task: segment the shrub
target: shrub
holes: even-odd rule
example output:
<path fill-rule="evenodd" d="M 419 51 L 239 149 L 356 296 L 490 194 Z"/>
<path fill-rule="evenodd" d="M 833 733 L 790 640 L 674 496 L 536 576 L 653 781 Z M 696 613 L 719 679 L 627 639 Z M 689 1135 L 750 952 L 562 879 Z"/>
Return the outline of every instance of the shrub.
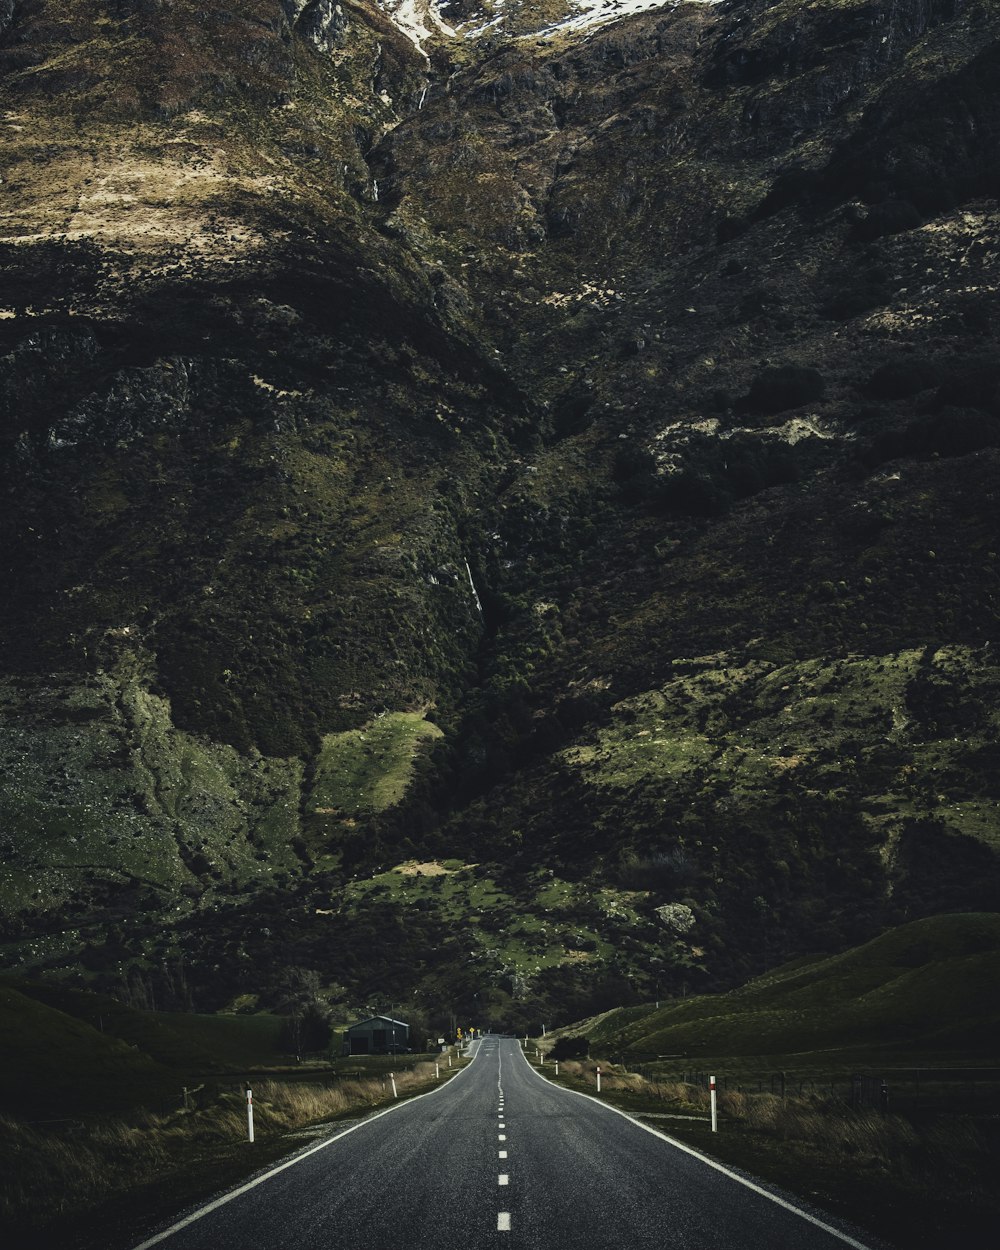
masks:
<path fill-rule="evenodd" d="M 589 1039 L 585 1036 L 564 1036 L 559 1038 L 549 1053 L 549 1058 L 556 1060 L 573 1060 L 585 1058 L 589 1055 Z"/>
<path fill-rule="evenodd" d="M 808 367 L 786 364 L 779 366 L 766 368 L 753 379 L 746 402 L 747 409 L 762 414 L 772 414 L 782 412 L 822 398 L 825 390 L 824 379 L 817 369 Z"/>
<path fill-rule="evenodd" d="M 738 312 L 741 319 L 746 320 L 769 313 L 773 313 L 781 304 L 781 296 L 779 291 L 773 286 L 769 284 L 760 284 L 748 291 L 740 301 Z"/>
<path fill-rule="evenodd" d="M 820 309 L 820 315 L 829 320 L 844 321 L 886 304 L 891 299 L 891 292 L 884 282 L 866 280 L 857 285 L 845 288 L 833 294 L 830 298 Z"/>
<path fill-rule="evenodd" d="M 909 200 L 887 199 L 874 206 L 865 218 L 855 224 L 854 233 L 859 240 L 869 242 L 883 236 L 904 232 L 919 227 L 923 222 L 922 215 Z"/>
<path fill-rule="evenodd" d="M 664 507 L 687 515 L 702 516 L 719 516 L 726 512 L 730 501 L 719 485 L 706 476 L 688 471 L 682 471 L 665 477 L 657 483 L 656 500 Z"/>
<path fill-rule="evenodd" d="M 754 212 L 754 219 L 759 220 L 767 218 L 792 205 L 808 202 L 821 185 L 821 174 L 817 171 L 794 167 L 779 174 L 766 196 Z"/>
<path fill-rule="evenodd" d="M 941 379 L 941 369 L 934 362 L 923 360 L 910 360 L 900 359 L 884 363 L 876 369 L 867 383 L 866 390 L 873 398 L 888 400 L 907 398 L 938 384 Z"/>
<path fill-rule="evenodd" d="M 1000 417 L 1000 360 L 991 358 L 975 358 L 956 363 L 943 381 L 935 398 L 935 407 L 951 406 L 978 408 Z"/>
<path fill-rule="evenodd" d="M 593 415 L 591 411 L 593 403 L 593 396 L 584 392 L 576 392 L 560 398 L 553 411 L 552 418 L 553 433 L 558 440 L 583 431 L 593 423 Z"/>
<path fill-rule="evenodd" d="M 716 225 L 716 240 L 720 245 L 741 237 L 748 231 L 750 223 L 744 216 L 725 216 Z"/>
<path fill-rule="evenodd" d="M 990 447 L 1000 446 L 1000 421 L 979 411 L 949 406 L 919 426 L 920 452 L 925 455 L 935 454 L 945 457 L 964 455 Z"/>
<path fill-rule="evenodd" d="M 906 427 L 883 431 L 875 437 L 863 453 L 863 460 L 871 467 L 895 459 L 906 457 L 925 459 L 935 456 L 946 458 L 965 455 L 990 447 L 1000 446 L 1000 421 L 978 410 L 947 407 L 930 417 L 916 421 Z"/>

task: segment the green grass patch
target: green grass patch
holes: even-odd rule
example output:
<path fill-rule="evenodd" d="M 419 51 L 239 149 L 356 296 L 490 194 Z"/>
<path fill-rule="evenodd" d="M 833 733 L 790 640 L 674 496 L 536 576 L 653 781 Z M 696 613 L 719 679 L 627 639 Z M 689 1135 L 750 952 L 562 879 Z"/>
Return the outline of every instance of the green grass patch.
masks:
<path fill-rule="evenodd" d="M 38 1118 L 61 1118 L 86 1112 L 107 1113 L 120 1110 L 146 1099 L 159 1097 L 177 1081 L 149 1055 L 128 1042 L 17 991 L 9 985 L 0 985 L 0 1038 L 2 1042 L 0 1069 L 0 1104 L 6 1111 Z"/>
<path fill-rule="evenodd" d="M 54 1109 L 68 1115 L 113 1111 L 140 1104 L 160 1106 L 179 1095 L 181 1085 L 196 1078 L 273 1068 L 290 1059 L 280 1045 L 286 1021 L 273 1015 L 208 1015 L 137 1010 L 108 996 L 67 988 L 53 981 L 37 982 L 9 979 L 0 986 L 4 1024 L 0 1033 L 1 1105 L 24 1114 L 48 1116 Z"/>
<path fill-rule="evenodd" d="M 838 1052 L 854 1060 L 867 1051 L 913 1058 L 931 1054 L 939 1061 L 949 1055 L 995 1061 L 1000 1052 L 1000 1005 L 988 989 L 1000 980 L 1000 915 L 987 913 L 933 917 L 902 926 L 844 954 L 809 962 L 797 960 L 724 995 L 703 995 L 666 1004 L 659 1009 L 626 1009 L 559 1031 L 568 1034 L 585 1032 L 609 1051 L 687 1056 L 700 1062 L 711 1057 L 781 1056 L 784 1064 L 803 1063 L 822 1054 L 827 1065 L 836 1064 Z"/>
<path fill-rule="evenodd" d="M 315 770 L 315 777 L 310 798 L 311 810 L 320 814 L 355 814 L 381 812 L 399 803 L 405 795 L 413 774 L 415 757 L 426 745 L 443 736 L 441 730 L 419 713 L 401 712 L 383 714 L 360 729 L 325 736 Z"/>
<path fill-rule="evenodd" d="M 502 985 L 512 977 L 529 979 L 548 969 L 584 963 L 602 964 L 614 956 L 614 943 L 602 922 L 587 886 L 554 878 L 547 872 L 534 875 L 529 888 L 514 893 L 481 866 L 469 865 L 448 870 L 433 860 L 423 864 L 405 863 L 373 876 L 347 883 L 335 912 L 340 919 L 369 923 L 383 913 L 387 922 L 414 925 L 418 918 L 422 928 L 442 932 L 461 931 L 469 959 L 489 965 L 493 981 Z M 611 916 L 610 923 L 627 931 L 635 922 L 635 913 L 622 905 Z M 615 900 L 630 897 L 628 892 L 609 891 Z"/>

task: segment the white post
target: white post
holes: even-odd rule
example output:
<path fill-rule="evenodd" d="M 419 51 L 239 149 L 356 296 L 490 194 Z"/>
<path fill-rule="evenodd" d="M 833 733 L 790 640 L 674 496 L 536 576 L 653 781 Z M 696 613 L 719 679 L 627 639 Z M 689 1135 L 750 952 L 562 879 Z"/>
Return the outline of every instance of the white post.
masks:
<path fill-rule="evenodd" d="M 435 1064 L 435 1075 L 436 1079 L 440 1079 L 440 1066 L 437 1061 Z"/>
<path fill-rule="evenodd" d="M 452 1066 L 451 1057 L 450 1051 L 447 1056 L 448 1060 L 448 1064 L 449 1070 Z"/>
<path fill-rule="evenodd" d="M 598 1064 L 596 1071 L 597 1093 L 599 1094 L 601 1091 L 601 1069 Z"/>
<path fill-rule="evenodd" d="M 390 1072 L 390 1079 L 394 1098 L 398 1098 L 398 1094 L 396 1085 L 394 1072 Z"/>
<path fill-rule="evenodd" d="M 713 1133 L 717 1132 L 717 1103 L 716 1080 L 713 1074 L 709 1079 L 711 1118 L 711 1130 Z"/>
<path fill-rule="evenodd" d="M 252 1089 L 248 1086 L 246 1090 L 248 1129 L 248 1139 L 251 1144 L 255 1141 L 254 1133 L 254 1119 L 253 1112 Z"/>

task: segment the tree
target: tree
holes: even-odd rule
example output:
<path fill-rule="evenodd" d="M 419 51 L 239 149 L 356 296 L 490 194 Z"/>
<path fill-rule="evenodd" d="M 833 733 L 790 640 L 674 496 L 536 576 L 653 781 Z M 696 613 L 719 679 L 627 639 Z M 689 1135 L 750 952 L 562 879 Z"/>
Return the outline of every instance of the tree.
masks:
<path fill-rule="evenodd" d="M 288 1016 L 282 1039 L 283 1044 L 298 1056 L 305 1052 L 324 1050 L 329 1046 L 332 1032 L 331 1020 L 332 1012 L 329 998 L 322 991 L 320 975 L 316 970 L 299 967 L 289 967 L 282 973 L 276 1006 L 279 1012 Z"/>

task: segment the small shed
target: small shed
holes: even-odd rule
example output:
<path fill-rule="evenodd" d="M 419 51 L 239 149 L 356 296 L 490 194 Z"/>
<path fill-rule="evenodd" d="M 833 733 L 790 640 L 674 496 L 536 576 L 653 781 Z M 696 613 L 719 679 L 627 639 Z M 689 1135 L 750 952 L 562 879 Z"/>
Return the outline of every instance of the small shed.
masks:
<path fill-rule="evenodd" d="M 344 1033 L 342 1053 L 345 1056 L 367 1054 L 390 1054 L 407 1051 L 409 1047 L 409 1024 L 384 1016 L 376 1016 L 350 1026 Z"/>

